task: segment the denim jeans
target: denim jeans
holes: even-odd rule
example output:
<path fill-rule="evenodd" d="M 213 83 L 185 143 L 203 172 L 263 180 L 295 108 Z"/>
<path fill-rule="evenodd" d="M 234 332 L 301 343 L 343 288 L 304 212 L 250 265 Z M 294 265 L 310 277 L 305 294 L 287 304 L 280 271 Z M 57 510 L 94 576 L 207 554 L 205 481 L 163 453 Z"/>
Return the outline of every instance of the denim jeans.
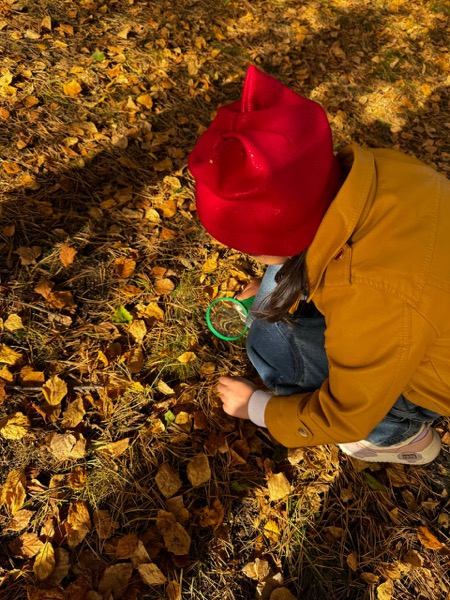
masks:
<path fill-rule="evenodd" d="M 319 388 L 328 375 L 328 362 L 324 346 L 325 320 L 318 310 L 314 314 L 302 315 L 301 309 L 292 318 L 296 325 L 280 322 L 270 323 L 250 313 L 248 321 L 250 327 L 247 340 L 247 352 L 250 360 L 267 387 L 276 395 L 288 395 L 311 391 Z M 424 422 L 431 422 L 440 416 L 434 412 L 417 406 L 401 395 L 384 418 L 373 430 L 366 439 L 371 443 L 381 446 L 388 446 L 399 443 L 417 433 Z M 262 308 L 266 299 L 276 285 L 274 278 L 279 266 L 268 266 L 252 309 Z"/>

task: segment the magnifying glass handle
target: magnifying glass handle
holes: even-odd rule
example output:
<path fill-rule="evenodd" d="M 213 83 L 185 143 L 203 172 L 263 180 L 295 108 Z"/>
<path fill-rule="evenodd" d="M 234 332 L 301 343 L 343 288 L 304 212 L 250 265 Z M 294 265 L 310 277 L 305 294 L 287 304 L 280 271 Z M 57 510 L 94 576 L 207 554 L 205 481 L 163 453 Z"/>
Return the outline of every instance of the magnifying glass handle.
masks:
<path fill-rule="evenodd" d="M 238 300 L 248 311 L 250 310 L 253 304 L 255 299 L 255 295 L 252 296 L 243 300 L 239 299 Z"/>

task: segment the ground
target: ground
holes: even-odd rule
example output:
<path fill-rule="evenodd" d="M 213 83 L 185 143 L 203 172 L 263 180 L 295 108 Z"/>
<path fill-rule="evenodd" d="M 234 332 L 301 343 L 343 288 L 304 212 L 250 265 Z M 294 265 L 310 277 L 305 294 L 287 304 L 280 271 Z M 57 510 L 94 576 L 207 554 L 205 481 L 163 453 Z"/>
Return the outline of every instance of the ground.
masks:
<path fill-rule="evenodd" d="M 208 332 L 204 317 L 207 304 L 218 295 L 231 295 L 260 270 L 256 263 L 213 242 L 199 226 L 186 156 L 220 105 L 238 98 L 247 65 L 252 63 L 326 108 L 338 150 L 351 141 L 371 146 L 397 148 L 414 155 L 448 176 L 450 164 L 448 1 L 278 0 L 56 1 L 6 0 L 0 7 L 1 262 L 0 364 L 1 506 L 0 596 L 3 600 L 176 598 L 244 600 L 252 598 L 441 600 L 450 598 L 449 490 L 449 420 L 437 422 L 444 453 L 428 467 L 373 466 L 346 458 L 333 446 L 286 451 L 263 430 L 225 416 L 214 390 L 219 374 L 255 376 L 246 360 L 244 342 L 222 343 Z"/>

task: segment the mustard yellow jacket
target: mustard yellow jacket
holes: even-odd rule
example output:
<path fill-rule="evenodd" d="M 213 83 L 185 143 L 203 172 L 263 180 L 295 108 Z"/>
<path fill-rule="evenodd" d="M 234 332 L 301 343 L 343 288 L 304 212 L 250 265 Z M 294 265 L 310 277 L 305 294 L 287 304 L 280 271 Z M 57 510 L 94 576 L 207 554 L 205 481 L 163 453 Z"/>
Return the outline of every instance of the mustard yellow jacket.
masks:
<path fill-rule="evenodd" d="M 349 145 L 337 157 L 350 171 L 341 189 L 329 208 L 307 253 L 307 265 L 310 284 L 310 297 L 326 320 L 325 347 L 329 363 L 329 377 L 317 391 L 297 395 L 272 397 L 266 406 L 265 419 L 268 429 L 279 442 L 288 447 L 350 442 L 364 439 L 385 416 L 402 392 L 411 402 L 443 415 L 450 415 L 450 181 L 418 160 L 397 151 L 384 149 L 369 150 Z"/>

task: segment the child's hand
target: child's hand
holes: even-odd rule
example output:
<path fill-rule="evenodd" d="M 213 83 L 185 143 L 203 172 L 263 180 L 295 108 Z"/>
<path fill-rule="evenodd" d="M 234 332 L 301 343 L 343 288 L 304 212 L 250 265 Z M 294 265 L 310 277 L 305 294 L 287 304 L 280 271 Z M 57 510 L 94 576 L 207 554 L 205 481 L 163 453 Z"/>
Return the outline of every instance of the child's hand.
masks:
<path fill-rule="evenodd" d="M 259 289 L 262 279 L 263 278 L 254 278 L 250 280 L 250 281 L 244 289 L 236 295 L 236 299 L 241 300 L 245 300 L 253 296 L 255 296 Z"/>
<path fill-rule="evenodd" d="M 249 419 L 248 408 L 248 403 L 254 391 L 259 388 L 255 385 L 246 379 L 239 377 L 229 377 L 223 376 L 218 379 L 217 391 L 223 403 L 223 408 L 226 413 L 234 417 L 245 419 Z"/>

